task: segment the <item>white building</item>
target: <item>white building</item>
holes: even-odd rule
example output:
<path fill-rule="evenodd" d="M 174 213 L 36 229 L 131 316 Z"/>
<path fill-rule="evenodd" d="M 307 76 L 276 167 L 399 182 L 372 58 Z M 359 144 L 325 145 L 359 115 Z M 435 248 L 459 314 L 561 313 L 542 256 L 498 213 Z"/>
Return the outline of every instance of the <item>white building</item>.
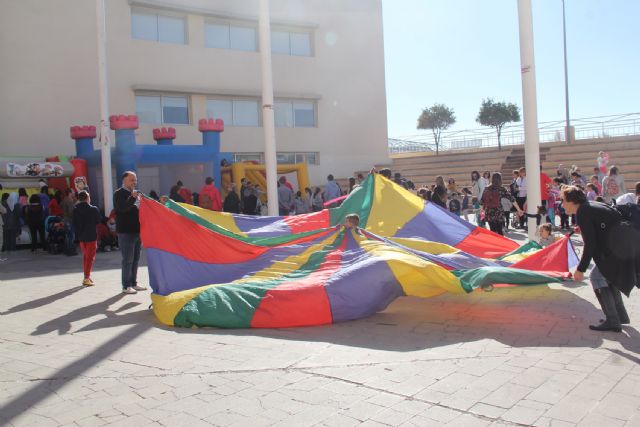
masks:
<path fill-rule="evenodd" d="M 222 136 L 222 152 L 233 152 L 237 160 L 262 160 L 263 140 L 260 105 L 261 87 L 260 55 L 257 36 L 258 0 L 106 0 L 108 73 L 110 114 L 138 114 L 141 123 L 137 135 L 138 143 L 153 144 L 152 128 L 169 125 L 177 129 L 175 144 L 200 144 L 197 120 L 206 117 L 224 118 L 226 128 Z M 278 159 L 282 163 L 308 162 L 312 184 L 322 184 L 329 172 L 340 178 L 388 161 L 382 18 L 381 0 L 271 0 L 273 69 Z M 0 0 L 0 156 L 30 156 L 73 155 L 75 150 L 68 131 L 71 125 L 99 124 L 95 2 L 88 0 Z M 150 182 L 140 187 L 147 191 L 157 178 L 157 170 L 146 171 Z"/>

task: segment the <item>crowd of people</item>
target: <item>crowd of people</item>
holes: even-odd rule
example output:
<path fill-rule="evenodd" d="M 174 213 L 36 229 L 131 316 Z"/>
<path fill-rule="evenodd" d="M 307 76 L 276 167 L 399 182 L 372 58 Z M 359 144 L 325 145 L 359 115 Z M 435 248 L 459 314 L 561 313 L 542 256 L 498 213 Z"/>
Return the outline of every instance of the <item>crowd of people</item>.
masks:
<path fill-rule="evenodd" d="M 620 331 L 620 325 L 629 321 L 618 289 L 628 290 L 640 281 L 640 265 L 633 264 L 636 255 L 640 261 L 640 244 L 623 245 L 626 254 L 624 260 L 612 258 L 621 242 L 628 240 L 630 233 L 614 235 L 619 243 L 611 244 L 612 230 L 617 230 L 624 219 L 615 205 L 640 205 L 640 182 L 636 183 L 634 192 L 626 192 L 624 179 L 618 167 L 608 165 L 608 154 L 599 152 L 592 175 L 587 179 L 578 166 L 566 167 L 560 163 L 553 178 L 540 170 L 541 205 L 535 207 L 540 246 L 552 245 L 557 239 L 553 232 L 580 227 L 584 242 L 584 252 L 575 277 L 580 281 L 592 258 L 597 263 L 591 274 L 591 281 L 606 318 L 601 324 L 592 325 L 592 329 Z M 32 252 L 41 249 L 75 255 L 77 241 L 83 256 L 84 286 L 92 286 L 91 270 L 98 250 L 120 249 L 122 257 L 122 292 L 130 295 L 147 288 L 137 283 L 137 271 L 141 247 L 138 211 L 140 200 L 135 172 L 125 172 L 122 176 L 122 186 L 113 194 L 114 209 L 107 218 L 91 201 L 88 191 L 57 190 L 53 192 L 41 181 L 40 192 L 29 195 L 23 187 L 16 193 L 2 193 L 0 212 L 2 220 L 2 252 L 16 250 L 16 239 L 23 226 L 28 226 Z M 513 171 L 510 182 L 505 182 L 500 172 L 472 170 L 470 174 L 471 186 L 459 188 L 455 179 L 438 176 L 432 185 L 416 188 L 414 183 L 389 169 L 372 170 L 430 202 L 468 221 L 471 217 L 480 226 L 502 235 L 508 228 L 527 229 L 528 178 L 526 167 Z M 213 178 L 207 177 L 199 192 L 193 192 L 178 180 L 167 196 L 158 196 L 154 190 L 149 195 L 162 203 L 168 200 L 195 205 L 204 209 L 250 215 L 266 215 L 263 193 L 259 186 L 244 177 L 239 190 L 231 183 L 223 200 Z M 305 214 L 339 206 L 348 195 L 362 184 L 365 176 L 358 174 L 348 180 L 348 188 L 342 188 L 331 174 L 323 187 L 295 189 L 284 175 L 278 178 L 278 207 L 280 216 Z"/>

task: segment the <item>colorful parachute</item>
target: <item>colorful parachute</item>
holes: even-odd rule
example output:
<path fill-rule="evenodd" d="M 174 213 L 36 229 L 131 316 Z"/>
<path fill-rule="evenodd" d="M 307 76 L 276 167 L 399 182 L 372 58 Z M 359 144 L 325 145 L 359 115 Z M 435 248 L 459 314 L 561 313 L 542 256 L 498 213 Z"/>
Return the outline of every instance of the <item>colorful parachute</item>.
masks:
<path fill-rule="evenodd" d="M 522 248 L 515 242 L 473 225 L 431 203 L 426 202 L 379 175 L 371 175 L 344 202 L 341 207 L 310 214 L 287 217 L 257 217 L 214 212 L 170 201 L 163 205 L 145 197 L 140 205 L 141 235 L 147 254 L 154 312 L 162 323 L 178 326 L 212 326 L 230 328 L 310 326 L 362 318 L 384 309 L 398 296 L 432 297 L 447 292 L 463 294 L 485 286 L 498 284 L 531 285 L 558 281 L 578 262 L 570 240 L 566 238 L 543 250 L 530 245 Z M 345 216 L 351 213 L 360 215 L 360 229 L 350 229 L 343 226 Z"/>

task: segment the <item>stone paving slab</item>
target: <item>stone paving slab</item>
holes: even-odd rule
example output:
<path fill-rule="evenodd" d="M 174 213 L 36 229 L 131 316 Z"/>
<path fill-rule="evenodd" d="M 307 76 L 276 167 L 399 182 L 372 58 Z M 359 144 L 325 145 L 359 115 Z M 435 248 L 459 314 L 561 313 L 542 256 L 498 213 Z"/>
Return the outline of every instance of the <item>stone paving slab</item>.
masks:
<path fill-rule="evenodd" d="M 435 425 L 640 426 L 640 308 L 635 294 L 626 302 L 632 321 L 622 334 L 596 333 L 586 328 L 602 316 L 589 285 L 569 283 L 535 287 L 502 289 L 463 296 L 445 295 L 430 299 L 400 298 L 381 313 L 362 320 L 321 327 L 263 330 L 180 329 L 161 326 L 148 308 L 150 301 L 148 291 L 131 296 L 119 294 L 119 252 L 97 254 L 94 288 L 81 288 L 80 258 L 18 251 L 0 265 L 0 424 L 17 426 L 184 425 L 292 426 L 301 425 L 349 426 L 353 425 L 430 426 Z M 146 267 L 141 268 L 140 277 L 146 277 Z"/>

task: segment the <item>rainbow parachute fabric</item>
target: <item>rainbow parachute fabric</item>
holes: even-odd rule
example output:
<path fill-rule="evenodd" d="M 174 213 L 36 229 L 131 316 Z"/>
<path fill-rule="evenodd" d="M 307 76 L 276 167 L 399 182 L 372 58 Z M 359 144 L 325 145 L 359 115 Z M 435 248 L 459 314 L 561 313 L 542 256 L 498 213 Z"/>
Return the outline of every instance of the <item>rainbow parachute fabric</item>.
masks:
<path fill-rule="evenodd" d="M 181 327 L 210 326 L 229 328 L 311 326 L 362 318 L 383 310 L 398 296 L 434 297 L 446 292 L 464 294 L 489 284 L 534 285 L 560 281 L 578 261 L 569 239 L 565 238 L 542 250 L 534 244 L 521 247 L 511 240 L 474 226 L 441 208 L 416 196 L 377 174 L 371 174 L 339 207 L 314 213 L 287 217 L 256 217 L 215 212 L 169 201 L 164 206 L 148 198 L 142 199 L 140 208 L 141 236 L 147 255 L 154 313 L 162 323 Z M 344 217 L 351 213 L 359 214 L 361 228 L 352 229 L 343 227 Z"/>

